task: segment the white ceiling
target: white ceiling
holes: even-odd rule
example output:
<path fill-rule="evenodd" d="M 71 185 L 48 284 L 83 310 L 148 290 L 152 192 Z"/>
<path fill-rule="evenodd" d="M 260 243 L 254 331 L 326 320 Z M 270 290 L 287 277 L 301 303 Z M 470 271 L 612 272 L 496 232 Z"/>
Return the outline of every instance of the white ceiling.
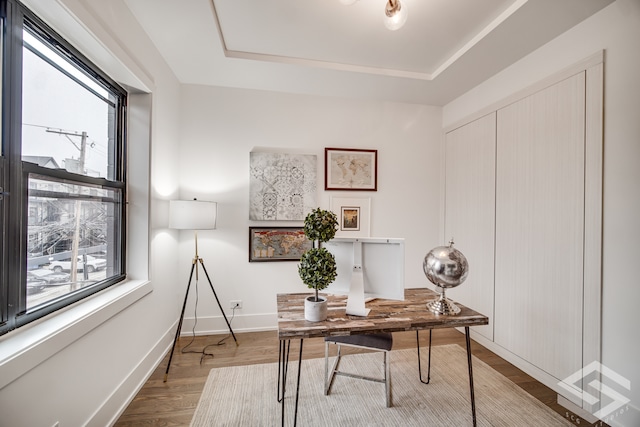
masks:
<path fill-rule="evenodd" d="M 444 105 L 606 6 L 614 0 L 402 0 L 409 14 L 406 24 L 398 31 L 390 31 L 383 24 L 385 0 L 360 0 L 349 7 L 336 0 L 161 0 L 124 0 L 182 83 L 236 87 L 306 94 L 336 96 L 438 105 Z"/>

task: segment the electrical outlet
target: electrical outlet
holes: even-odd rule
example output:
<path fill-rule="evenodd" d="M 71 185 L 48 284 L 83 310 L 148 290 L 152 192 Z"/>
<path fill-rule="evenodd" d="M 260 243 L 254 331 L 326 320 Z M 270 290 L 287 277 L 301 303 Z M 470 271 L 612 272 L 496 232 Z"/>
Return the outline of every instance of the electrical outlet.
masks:
<path fill-rule="evenodd" d="M 231 300 L 230 303 L 230 309 L 242 309 L 242 301 L 240 300 Z"/>

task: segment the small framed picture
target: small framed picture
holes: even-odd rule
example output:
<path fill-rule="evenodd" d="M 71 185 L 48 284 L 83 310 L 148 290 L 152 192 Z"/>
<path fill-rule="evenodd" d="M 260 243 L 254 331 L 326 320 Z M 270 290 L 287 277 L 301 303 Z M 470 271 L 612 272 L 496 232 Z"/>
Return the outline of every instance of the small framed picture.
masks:
<path fill-rule="evenodd" d="M 331 211 L 338 215 L 339 225 L 335 237 L 370 237 L 370 198 L 353 198 L 331 197 Z"/>
<path fill-rule="evenodd" d="M 360 231 L 360 206 L 342 206 L 340 218 L 341 218 L 340 226 L 340 230 L 345 231 Z"/>
<path fill-rule="evenodd" d="M 333 148 L 325 148 L 325 190 L 377 191 L 377 150 Z"/>
<path fill-rule="evenodd" d="M 299 261 L 303 253 L 307 250 L 312 248 L 312 242 L 305 236 L 303 227 L 249 227 L 249 262 L 288 261 Z"/>

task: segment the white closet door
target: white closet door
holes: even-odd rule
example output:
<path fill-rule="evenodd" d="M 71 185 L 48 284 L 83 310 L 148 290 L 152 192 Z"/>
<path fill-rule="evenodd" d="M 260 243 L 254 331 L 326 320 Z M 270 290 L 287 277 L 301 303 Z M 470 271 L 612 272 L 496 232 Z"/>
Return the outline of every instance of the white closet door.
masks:
<path fill-rule="evenodd" d="M 469 272 L 466 281 L 461 285 L 447 292 L 449 297 L 489 317 L 489 325 L 474 328 L 474 331 L 493 341 L 494 279 L 495 196 L 496 112 L 490 114 L 454 130 L 446 134 L 445 223 L 445 237 L 454 239 L 456 248 L 464 254 L 469 264 Z"/>
<path fill-rule="evenodd" d="M 499 110 L 497 118 L 496 221 L 495 342 L 501 346 L 558 379 L 562 379 L 582 368 L 583 271 L 584 207 L 585 77 L 583 72 Z"/>

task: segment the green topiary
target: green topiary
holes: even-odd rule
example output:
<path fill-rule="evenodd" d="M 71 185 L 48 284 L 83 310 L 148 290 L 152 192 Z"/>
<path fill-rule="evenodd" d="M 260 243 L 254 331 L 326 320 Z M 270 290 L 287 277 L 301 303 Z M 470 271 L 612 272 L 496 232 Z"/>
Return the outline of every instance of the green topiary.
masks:
<path fill-rule="evenodd" d="M 313 210 L 305 217 L 304 224 L 304 232 L 308 239 L 313 241 L 326 242 L 332 239 L 335 235 L 338 226 L 338 222 L 336 214 L 330 211 L 318 208 Z"/>
<path fill-rule="evenodd" d="M 325 248 L 311 248 L 302 255 L 298 270 L 299 275 L 303 282 L 311 289 L 315 289 L 315 301 L 318 301 L 318 291 L 322 290 L 329 286 L 335 279 L 337 275 L 336 261 L 334 255 Z"/>
<path fill-rule="evenodd" d="M 318 295 L 318 291 L 326 288 L 335 280 L 337 273 L 335 257 L 325 248 L 320 247 L 320 243 L 329 241 L 334 237 L 338 226 L 337 215 L 330 211 L 317 208 L 309 213 L 305 218 L 304 223 L 304 233 L 308 239 L 318 242 L 318 246 L 307 251 L 302 255 L 298 270 L 299 275 L 303 282 L 310 288 L 315 290 L 315 301 L 319 301 Z"/>

